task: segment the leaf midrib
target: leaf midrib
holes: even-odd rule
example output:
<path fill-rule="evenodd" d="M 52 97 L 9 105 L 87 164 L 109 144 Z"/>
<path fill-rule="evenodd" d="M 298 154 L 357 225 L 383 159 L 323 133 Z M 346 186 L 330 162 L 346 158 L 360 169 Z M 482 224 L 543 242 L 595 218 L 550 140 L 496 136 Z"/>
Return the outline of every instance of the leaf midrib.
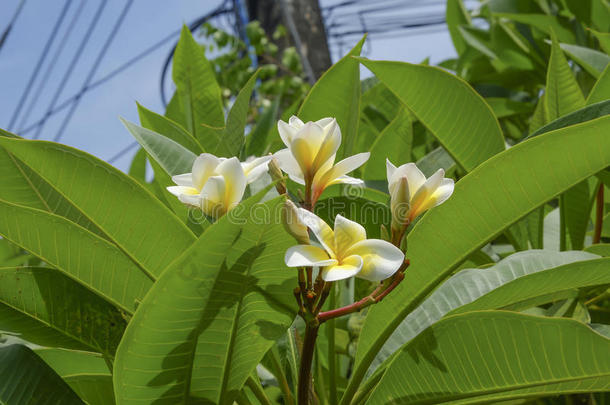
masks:
<path fill-rule="evenodd" d="M 134 311 L 94 288 L 90 285 L 79 279 L 73 274 L 57 266 L 52 265 L 52 269 L 58 271 L 85 288 L 103 299 L 109 303 L 131 315 L 133 315 Z M 118 248 L 116 245 L 86 229 L 82 226 L 56 214 L 37 209 L 36 208 L 26 207 L 27 209 L 48 215 L 52 217 L 56 220 L 69 222 L 79 230 L 84 233 L 88 233 L 92 238 L 97 239 L 99 243 L 109 245 Z M 25 248 L 21 242 L 19 243 L 15 242 L 12 238 L 9 238 L 0 231 L 0 235 L 11 241 L 16 245 L 29 252 L 34 256 L 38 257 L 48 264 L 54 263 L 41 253 L 34 253 Z M 23 207 L 16 204 L 13 204 L 0 199 L 0 201 L 18 207 Z M 37 238 L 39 238 L 40 234 L 36 232 Z"/>
<path fill-rule="evenodd" d="M 108 240 L 101 239 L 114 245 L 124 254 L 148 277 L 154 282 L 157 278 L 137 259 L 120 243 L 113 237 L 107 233 L 107 231 L 88 215 L 80 209 L 79 209 L 77 205 L 60 190 L 53 186 L 51 182 L 45 177 L 43 173 L 39 173 L 39 176 L 44 179 L 47 183 L 52 188 L 82 214 L 84 218 L 85 218 L 97 227 L 102 233 L 108 237 Z M 78 224 L 64 217 L 58 216 L 65 219 L 93 234 L 98 237 L 100 236 L 97 235 Z M 38 172 L 24 162 L 21 163 L 31 169 L 32 171 L 37 173 Z M 152 198 L 156 198 L 145 189 L 138 184 L 139 187 L 149 193 Z M 48 213 L 52 215 L 59 216 L 52 212 Z M 189 231 L 192 235 L 192 231 Z"/>
<path fill-rule="evenodd" d="M 33 320 L 42 324 L 47 327 L 56 331 L 61 334 L 66 336 L 92 349 L 97 352 L 107 355 L 114 358 L 114 355 L 98 347 L 93 347 L 90 343 L 83 341 L 70 333 L 64 330 L 59 329 L 55 325 L 51 324 L 28 313 L 21 309 L 10 304 L 3 300 L 0 300 L 0 305 L 3 305 Z"/>
<path fill-rule="evenodd" d="M 228 367 L 231 363 L 230 360 L 232 359 L 234 348 L 234 344 L 236 337 L 236 331 L 241 315 L 241 309 L 244 297 L 242 293 L 238 302 L 236 315 L 230 332 L 230 336 L 229 349 L 225 357 L 226 361 L 223 367 L 223 379 L 221 387 L 219 404 L 224 404 L 223 400 L 226 400 L 225 395 L 226 389 L 232 368 Z M 259 235 L 254 246 L 259 246 L 264 235 L 265 235 L 269 227 L 261 227 L 262 231 Z M 248 269 L 248 275 L 250 275 L 251 269 L 251 265 Z"/>

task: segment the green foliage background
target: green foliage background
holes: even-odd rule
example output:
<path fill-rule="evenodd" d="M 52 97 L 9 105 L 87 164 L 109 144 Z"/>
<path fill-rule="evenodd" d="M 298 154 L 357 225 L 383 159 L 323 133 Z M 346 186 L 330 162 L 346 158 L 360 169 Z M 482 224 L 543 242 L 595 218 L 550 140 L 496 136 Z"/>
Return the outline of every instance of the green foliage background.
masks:
<path fill-rule="evenodd" d="M 312 86 L 306 85 L 295 49 L 280 51 L 255 22 L 246 27 L 251 47 L 207 24 L 202 31 L 209 45 L 201 46 L 184 27 L 174 58 L 173 77 L 177 89 L 165 112 L 154 112 L 138 104 L 140 123 L 123 122 L 141 146 L 127 174 L 80 150 L 50 142 L 25 140 L 0 129 L 0 333 L 0 404 L 89 404 L 294 404 L 302 329 L 292 294 L 297 274 L 284 265 L 284 251 L 294 243 L 277 219 L 285 197 L 277 195 L 268 177 L 251 185 L 243 204 L 216 223 L 185 207 L 166 191 L 172 175 L 189 172 L 195 156 L 205 152 L 227 157 L 261 156 L 282 148 L 275 122 L 295 114 L 305 121 L 336 116 L 343 138 L 339 158 L 370 150 L 372 157 L 355 175 L 366 181 L 363 190 L 334 186 L 324 192 L 316 213 L 329 222 L 339 213 L 364 225 L 370 238 L 383 236 L 380 225 L 390 223 L 384 158 L 397 165 L 415 161 L 427 176 L 441 166 L 457 182 L 453 196 L 410 227 L 406 243 L 411 264 L 400 287 L 369 311 L 341 318 L 322 326 L 314 360 L 314 384 L 319 404 L 550 403 L 610 403 L 610 203 L 610 34 L 610 4 L 605 0 L 488 1 L 468 12 L 460 0 L 447 0 L 447 23 L 458 57 L 433 66 L 390 61 L 374 61 L 359 57 L 365 37 Z M 342 282 L 328 302 L 336 306 L 352 303 L 373 289 L 368 281 Z M 375 76 L 361 81 L 360 66 L 368 68 Z M 270 215 L 264 223 L 254 214 L 262 209 Z M 297 197 L 299 186 L 289 181 L 289 193 Z M 254 55 L 261 67 L 251 69 Z M 209 61 L 210 50 L 220 55 Z"/>

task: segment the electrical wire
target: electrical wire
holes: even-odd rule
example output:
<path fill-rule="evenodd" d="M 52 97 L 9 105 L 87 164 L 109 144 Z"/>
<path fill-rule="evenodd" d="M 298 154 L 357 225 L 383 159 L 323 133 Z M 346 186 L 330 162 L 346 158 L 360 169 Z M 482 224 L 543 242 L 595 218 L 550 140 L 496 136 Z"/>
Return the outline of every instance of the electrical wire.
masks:
<path fill-rule="evenodd" d="M 139 145 L 137 141 L 134 141 L 128 145 L 121 150 L 106 161 L 110 164 L 111 164 L 115 162 L 126 154 L 135 147 Z"/>
<path fill-rule="evenodd" d="M 85 89 L 74 94 L 52 109 L 49 114 L 54 115 L 62 111 L 71 105 L 79 97 L 105 83 L 120 74 L 139 61 L 169 42 L 180 34 L 180 29 L 172 32 L 163 38 L 141 52 L 117 67 L 101 78 L 93 82 Z M 18 132 L 23 136 L 27 134 L 35 129 L 48 119 L 47 117 L 43 117 Z M 197 19 L 188 26 L 197 26 L 197 22 L 201 21 L 205 16 Z"/>
<path fill-rule="evenodd" d="M 119 30 L 134 0 L 128 0 L 123 9 L 110 34 L 93 64 L 81 88 L 80 93 L 82 93 L 87 87 L 93 78 L 111 44 Z M 62 137 L 64 131 L 71 119 L 82 98 L 82 94 L 76 98 L 71 106 L 53 140 L 56 142 Z"/>
<path fill-rule="evenodd" d="M 37 140 L 46 122 L 51 115 L 51 111 L 54 107 L 69 78 L 71 77 L 73 70 L 81 57 L 86 46 L 90 40 L 91 35 L 94 30 L 107 3 L 107 0 L 102 0 L 94 16 L 91 24 L 89 24 L 88 28 L 78 47 L 78 48 L 73 57 L 58 86 L 49 106 L 46 111 L 42 122 L 37 128 L 36 132 L 32 138 Z"/>
<path fill-rule="evenodd" d="M 197 19 L 187 26 L 192 33 L 204 23 L 212 18 L 220 16 L 229 13 L 233 13 L 232 8 L 228 7 L 229 1 L 225 0 L 221 5 L 211 12 Z M 172 47 L 163 65 L 160 81 L 160 88 L 161 100 L 164 107 L 167 107 L 168 101 L 165 92 L 165 80 L 171 62 L 176 49 L 177 43 Z"/>
<path fill-rule="evenodd" d="M 26 1 L 24 0 L 20 0 L 20 1 L 9 23 L 4 31 L 0 37 L 0 49 L 1 49 L 12 29 L 24 6 Z"/>
<path fill-rule="evenodd" d="M 44 88 L 49 81 L 48 80 L 70 36 L 74 27 L 75 27 L 86 2 L 85 0 L 81 0 L 80 6 L 76 10 L 76 11 L 68 25 L 68 27 L 62 38 L 53 58 L 49 63 L 45 72 L 32 98 L 28 107 L 23 115 L 17 128 L 23 128 L 40 97 Z"/>
<path fill-rule="evenodd" d="M 58 18 L 47 41 L 44 46 L 43 50 L 30 77 L 22 95 L 8 125 L 8 130 L 11 131 L 15 123 L 36 79 L 49 50 L 51 47 L 66 15 L 72 0 L 66 0 Z"/>

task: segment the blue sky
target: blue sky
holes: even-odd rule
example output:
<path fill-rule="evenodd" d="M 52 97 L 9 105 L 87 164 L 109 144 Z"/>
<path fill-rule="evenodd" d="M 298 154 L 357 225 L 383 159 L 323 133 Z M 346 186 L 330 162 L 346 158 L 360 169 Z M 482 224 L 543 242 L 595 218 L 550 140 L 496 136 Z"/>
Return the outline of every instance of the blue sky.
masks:
<path fill-rule="evenodd" d="M 163 63 L 173 44 L 174 39 L 110 80 L 85 94 L 59 141 L 81 149 L 107 160 L 133 141 L 118 119 L 119 115 L 137 123 L 136 101 L 155 111 L 163 112 L 159 91 L 159 80 Z M 27 0 L 12 31 L 0 51 L 0 127 L 7 129 L 18 103 L 63 6 L 65 0 Z M 135 0 L 114 40 L 96 72 L 92 82 L 103 77 L 133 56 L 180 28 L 181 24 L 187 23 L 217 7 L 221 2 L 217 0 L 176 0 L 172 1 L 152 0 Z M 43 117 L 100 4 L 100 0 L 72 0 L 56 41 L 49 49 L 47 63 L 54 57 L 62 38 L 82 3 L 82 8 L 54 68 L 34 103 L 34 96 L 49 65 L 44 64 L 13 130 L 17 132 Z M 386 59 L 419 62 L 429 55 L 434 63 L 455 55 L 448 34 L 445 30 L 440 32 L 394 38 L 378 38 L 370 35 L 366 56 L 372 59 Z M 80 91 L 84 81 L 125 4 L 125 0 L 108 0 L 89 42 L 58 98 L 57 105 Z M 0 30 L 4 31 L 20 0 L 3 0 L 0 4 Z M 40 139 L 53 139 L 68 109 L 48 120 L 40 134 Z M 123 171 L 128 168 L 132 152 L 113 163 Z M 321 0 L 322 5 L 333 4 L 336 0 Z M 347 38 L 348 46 L 356 42 L 358 38 Z M 23 135 L 30 139 L 34 132 Z"/>

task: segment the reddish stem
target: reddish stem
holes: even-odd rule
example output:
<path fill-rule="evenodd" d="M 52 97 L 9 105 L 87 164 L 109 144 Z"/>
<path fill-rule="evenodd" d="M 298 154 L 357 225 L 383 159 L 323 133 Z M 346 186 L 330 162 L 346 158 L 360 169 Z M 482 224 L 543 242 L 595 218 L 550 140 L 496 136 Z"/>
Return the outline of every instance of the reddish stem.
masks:
<path fill-rule="evenodd" d="M 391 284 L 384 288 L 384 284 L 381 284 L 370 294 L 358 301 L 347 306 L 319 313 L 318 318 L 319 322 L 322 323 L 328 320 L 360 311 L 366 307 L 381 301 L 383 299 L 392 291 L 397 287 L 404 278 L 404 272 L 410 263 L 407 258 L 403 263 L 401 267 L 394 276 Z"/>
<path fill-rule="evenodd" d="M 313 325 L 308 323 L 306 326 L 300 365 L 297 392 L 298 405 L 308 405 L 312 402 L 310 401 L 312 386 L 311 388 L 312 381 L 311 370 L 316 341 L 319 325 Z"/>
<path fill-rule="evenodd" d="M 392 282 L 380 295 L 375 298 L 376 303 L 381 301 L 400 284 L 404 278 L 404 273 L 402 272 L 397 272 Z"/>

